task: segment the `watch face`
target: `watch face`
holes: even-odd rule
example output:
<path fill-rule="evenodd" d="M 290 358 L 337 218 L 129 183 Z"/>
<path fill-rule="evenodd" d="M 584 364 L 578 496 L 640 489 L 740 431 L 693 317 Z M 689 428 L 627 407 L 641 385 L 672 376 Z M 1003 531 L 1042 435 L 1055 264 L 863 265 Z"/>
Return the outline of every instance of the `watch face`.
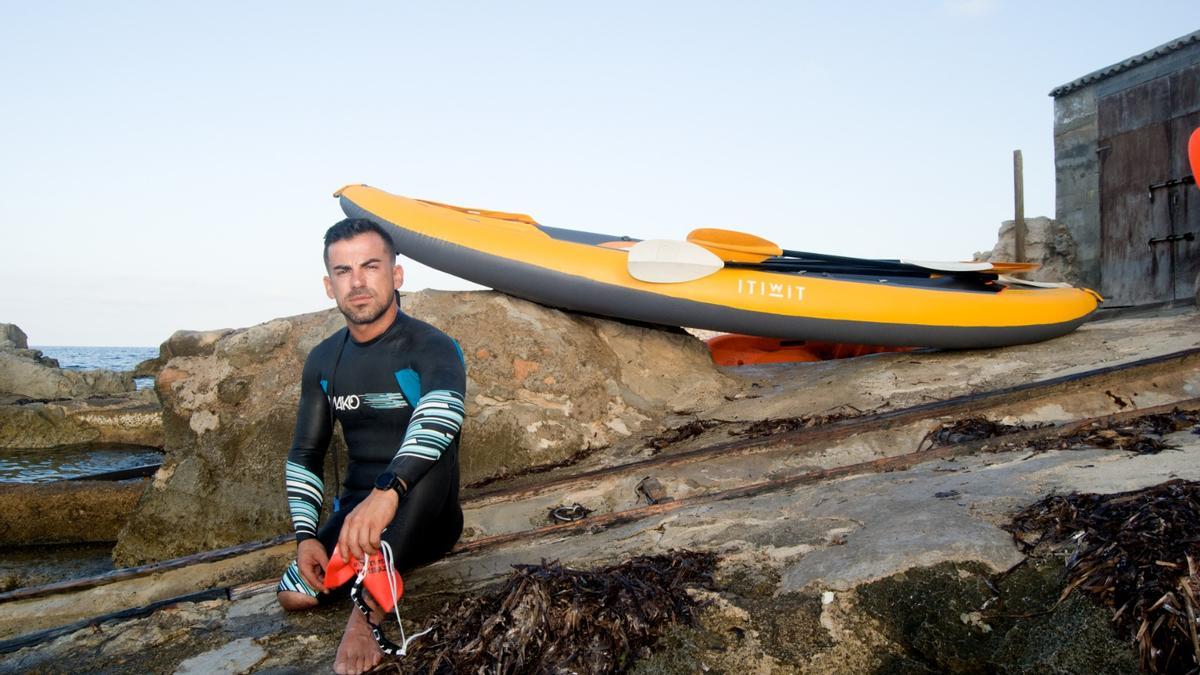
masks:
<path fill-rule="evenodd" d="M 384 472 L 377 477 L 375 483 L 375 488 L 382 490 L 390 489 L 395 480 L 395 474 L 391 472 Z"/>

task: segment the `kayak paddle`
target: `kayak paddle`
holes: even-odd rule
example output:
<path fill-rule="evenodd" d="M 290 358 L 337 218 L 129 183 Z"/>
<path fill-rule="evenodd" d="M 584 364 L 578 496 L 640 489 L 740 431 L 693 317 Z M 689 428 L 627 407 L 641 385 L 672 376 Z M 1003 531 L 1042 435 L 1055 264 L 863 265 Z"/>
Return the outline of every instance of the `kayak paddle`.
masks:
<path fill-rule="evenodd" d="M 713 253 L 702 247 L 688 242 L 669 240 L 643 240 L 629 247 L 627 263 L 629 274 L 638 280 L 653 283 L 677 283 L 691 281 L 705 277 L 725 267 L 724 262 Z"/>
<path fill-rule="evenodd" d="M 911 271 L 914 267 L 941 272 L 953 273 L 972 272 L 1017 272 L 1032 271 L 1041 266 L 1037 263 L 995 262 L 946 262 L 876 259 L 868 259 L 783 249 L 773 242 L 752 234 L 716 228 L 700 228 L 689 233 L 687 240 L 708 249 L 727 262 L 762 262 L 773 257 L 796 258 L 808 260 L 843 263 L 858 268 L 870 268 L 882 271 Z"/>
<path fill-rule="evenodd" d="M 886 266 L 848 263 L 843 262 L 776 257 L 757 262 L 726 262 L 706 248 L 690 242 L 671 240 L 644 240 L 629 246 L 627 261 L 629 274 L 639 280 L 651 283 L 681 283 L 704 278 L 726 267 L 788 273 L 805 272 L 875 276 L 929 278 L 932 274 L 930 270 L 912 265 L 897 263 Z"/>

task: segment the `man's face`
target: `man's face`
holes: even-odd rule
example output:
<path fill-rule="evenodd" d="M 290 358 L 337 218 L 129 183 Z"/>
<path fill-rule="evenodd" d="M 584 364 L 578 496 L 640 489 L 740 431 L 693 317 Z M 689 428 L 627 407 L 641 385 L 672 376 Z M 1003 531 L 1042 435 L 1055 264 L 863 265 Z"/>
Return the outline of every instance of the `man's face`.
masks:
<path fill-rule="evenodd" d="M 403 269 L 398 265 L 393 265 L 391 251 L 379 234 L 372 232 L 367 232 L 348 239 L 337 241 L 328 247 L 327 276 L 323 278 L 328 297 L 335 299 L 339 309 L 351 324 L 370 324 L 377 320 L 390 308 L 395 290 L 401 287 L 403 280 Z"/>

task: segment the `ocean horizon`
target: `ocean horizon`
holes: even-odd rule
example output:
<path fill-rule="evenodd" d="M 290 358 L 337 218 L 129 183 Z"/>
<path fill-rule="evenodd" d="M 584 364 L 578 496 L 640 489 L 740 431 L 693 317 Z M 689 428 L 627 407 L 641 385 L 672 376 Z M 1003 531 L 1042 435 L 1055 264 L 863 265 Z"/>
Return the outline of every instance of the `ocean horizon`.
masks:
<path fill-rule="evenodd" d="M 30 345 L 31 348 L 41 351 L 44 356 L 57 360 L 61 368 L 68 370 L 80 370 L 103 369 L 118 371 L 131 371 L 141 362 L 159 356 L 158 346 L 146 347 L 83 346 L 77 345 Z"/>

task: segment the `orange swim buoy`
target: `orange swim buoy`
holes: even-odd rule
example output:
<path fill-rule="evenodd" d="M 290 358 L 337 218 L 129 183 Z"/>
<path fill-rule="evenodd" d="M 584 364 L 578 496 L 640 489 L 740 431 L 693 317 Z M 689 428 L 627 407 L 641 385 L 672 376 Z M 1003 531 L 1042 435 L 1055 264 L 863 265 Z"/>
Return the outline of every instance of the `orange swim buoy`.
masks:
<path fill-rule="evenodd" d="M 1188 145 L 1188 155 L 1193 176 L 1197 186 L 1200 187 L 1200 128 L 1198 128 L 1191 133 Z"/>
<path fill-rule="evenodd" d="M 372 597 L 385 612 L 392 612 L 395 606 L 387 578 L 385 559 L 379 551 L 368 557 L 368 568 L 362 584 L 370 593 Z M 336 588 L 355 578 L 363 568 L 362 559 L 352 558 L 349 563 L 343 562 L 339 549 L 335 546 L 325 573 L 324 585 L 326 591 Z M 392 570 L 393 580 L 396 590 L 396 600 L 403 596 L 403 581 L 398 571 Z"/>
<path fill-rule="evenodd" d="M 827 342 L 808 340 L 795 340 L 761 337 L 737 334 L 726 334 L 713 337 L 706 341 L 714 364 L 721 366 L 735 366 L 772 363 L 792 363 L 813 362 L 854 357 L 877 353 L 913 351 L 913 347 L 896 347 Z"/>

